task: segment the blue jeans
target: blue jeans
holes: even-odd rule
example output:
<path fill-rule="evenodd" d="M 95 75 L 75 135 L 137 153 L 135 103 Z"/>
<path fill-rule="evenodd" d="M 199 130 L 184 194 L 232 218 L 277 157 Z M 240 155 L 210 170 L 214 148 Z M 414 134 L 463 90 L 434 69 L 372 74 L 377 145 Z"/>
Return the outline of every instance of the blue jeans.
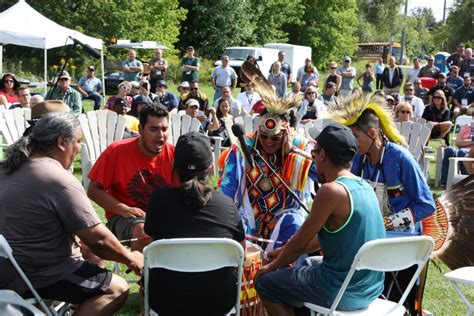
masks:
<path fill-rule="evenodd" d="M 260 276 L 256 281 L 255 287 L 261 298 L 272 303 L 281 303 L 295 307 L 303 307 L 304 301 L 329 308 L 332 306 L 332 300 L 325 296 L 326 290 L 317 284 L 315 279 L 316 275 L 316 271 L 323 262 L 318 260 L 315 265 L 302 265 L 288 268 L 284 268 L 276 271 L 269 272 Z M 336 310 L 344 311 L 355 310 L 339 304 Z"/>
<path fill-rule="evenodd" d="M 102 96 L 96 92 L 88 92 L 88 96 L 87 97 L 83 97 L 83 99 L 87 99 L 95 101 L 94 102 L 94 110 L 98 110 L 100 109 L 100 105 L 102 100 Z"/>
<path fill-rule="evenodd" d="M 441 179 L 440 183 L 445 186 L 447 182 L 448 171 L 449 167 L 449 158 L 452 157 L 464 157 L 468 154 L 469 150 L 467 149 L 462 148 L 458 149 L 454 147 L 447 147 L 444 151 L 444 155 L 442 163 Z M 460 170 L 462 174 L 468 174 L 466 169 L 463 163 L 460 163 Z"/>
<path fill-rule="evenodd" d="M 222 91 L 222 87 L 217 87 L 216 85 L 215 91 L 213 103 L 214 104 L 217 99 L 218 99 L 222 96 L 221 91 Z"/>

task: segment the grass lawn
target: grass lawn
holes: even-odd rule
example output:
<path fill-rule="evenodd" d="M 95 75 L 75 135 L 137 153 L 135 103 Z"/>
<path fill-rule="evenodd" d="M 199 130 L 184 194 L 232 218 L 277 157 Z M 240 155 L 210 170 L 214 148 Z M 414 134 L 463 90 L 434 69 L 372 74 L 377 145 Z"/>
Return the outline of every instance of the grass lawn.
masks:
<path fill-rule="evenodd" d="M 441 262 L 437 260 L 436 264 L 438 267 L 431 263 L 429 267 L 427 283 L 426 284 L 423 303 L 423 309 L 428 310 L 435 315 L 465 315 L 467 309 L 448 281 L 444 280 L 443 274 L 449 271 L 449 268 Z M 140 297 L 137 285 L 133 282 L 130 287 L 130 294 L 126 304 L 117 315 L 137 315 L 140 311 Z M 429 183 L 430 187 L 434 188 L 435 164 L 435 160 L 430 162 L 429 171 L 430 176 Z M 81 180 L 82 177 L 80 160 L 79 156 L 75 159 L 74 170 L 74 175 Z M 461 287 L 471 301 L 474 301 L 474 288 L 469 288 Z M 213 95 L 212 86 L 202 86 L 202 90 L 212 101 Z M 105 222 L 104 211 L 93 202 L 94 207 L 102 220 Z M 92 109 L 93 105 L 92 101 L 86 101 L 83 106 L 87 112 Z M 433 148 L 436 156 L 436 148 L 440 145 L 440 141 L 433 141 L 429 143 Z M 176 87 L 170 84 L 169 91 L 176 93 Z M 442 191 L 432 189 L 433 194 L 440 195 Z M 132 274 L 128 276 L 121 275 L 125 277 L 133 277 Z M 108 268 L 112 268 L 111 263 Z M 237 91 L 233 94 L 237 95 Z"/>

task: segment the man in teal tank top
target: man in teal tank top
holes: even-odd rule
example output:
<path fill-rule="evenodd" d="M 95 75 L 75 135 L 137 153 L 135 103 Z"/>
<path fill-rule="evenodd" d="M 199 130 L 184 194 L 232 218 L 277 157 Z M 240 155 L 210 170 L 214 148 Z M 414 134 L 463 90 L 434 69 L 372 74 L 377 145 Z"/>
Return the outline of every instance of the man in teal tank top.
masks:
<path fill-rule="evenodd" d="M 316 137 L 317 144 L 312 152 L 313 160 L 316 165 L 319 181 L 323 183 L 314 200 L 312 210 L 300 229 L 284 247 L 268 255 L 277 257 L 260 270 L 256 277 L 256 288 L 269 315 L 293 315 L 293 307 L 302 307 L 305 301 L 324 306 L 330 307 L 342 284 L 360 247 L 369 240 L 385 238 L 385 230 L 379 205 L 373 189 L 364 181 L 350 172 L 351 161 L 357 150 L 356 141 L 351 131 L 346 127 L 335 123 L 328 126 Z M 336 310 L 356 310 L 365 308 L 383 292 L 384 273 L 365 270 L 355 272 Z M 296 260 L 303 254 L 321 248 L 325 256 L 316 265 L 287 267 Z"/>

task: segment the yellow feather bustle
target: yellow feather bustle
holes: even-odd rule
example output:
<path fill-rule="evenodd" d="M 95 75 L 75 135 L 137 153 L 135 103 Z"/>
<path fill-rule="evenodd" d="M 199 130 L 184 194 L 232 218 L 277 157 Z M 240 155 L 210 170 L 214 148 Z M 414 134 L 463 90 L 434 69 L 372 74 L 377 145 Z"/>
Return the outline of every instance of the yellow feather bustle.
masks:
<path fill-rule="evenodd" d="M 403 144 L 405 143 L 405 139 L 399 132 L 394 123 L 392 111 L 388 107 L 384 99 L 384 98 L 371 94 L 361 96 L 356 96 L 344 99 L 342 102 L 335 103 L 331 103 L 325 117 L 332 119 L 341 124 L 346 126 L 350 126 L 355 124 L 363 113 L 367 110 L 371 110 L 379 119 L 379 125 L 384 135 L 392 142 Z"/>

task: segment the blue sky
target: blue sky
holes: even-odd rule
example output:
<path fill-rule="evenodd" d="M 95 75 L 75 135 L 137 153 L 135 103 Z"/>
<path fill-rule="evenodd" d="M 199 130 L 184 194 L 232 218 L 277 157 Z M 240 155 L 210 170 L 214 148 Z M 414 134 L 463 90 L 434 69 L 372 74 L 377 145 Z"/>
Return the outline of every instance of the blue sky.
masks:
<path fill-rule="evenodd" d="M 443 16 L 443 12 L 444 0 L 408 0 L 408 12 L 410 13 L 411 9 L 415 8 L 416 7 L 427 7 L 432 9 L 437 21 L 441 21 Z M 448 8 L 450 8 L 454 2 L 454 0 L 446 0 L 447 9 Z M 404 9 L 404 6 L 402 6 L 402 13 Z M 447 18 L 447 15 L 449 11 L 447 11 L 446 16 Z"/>

